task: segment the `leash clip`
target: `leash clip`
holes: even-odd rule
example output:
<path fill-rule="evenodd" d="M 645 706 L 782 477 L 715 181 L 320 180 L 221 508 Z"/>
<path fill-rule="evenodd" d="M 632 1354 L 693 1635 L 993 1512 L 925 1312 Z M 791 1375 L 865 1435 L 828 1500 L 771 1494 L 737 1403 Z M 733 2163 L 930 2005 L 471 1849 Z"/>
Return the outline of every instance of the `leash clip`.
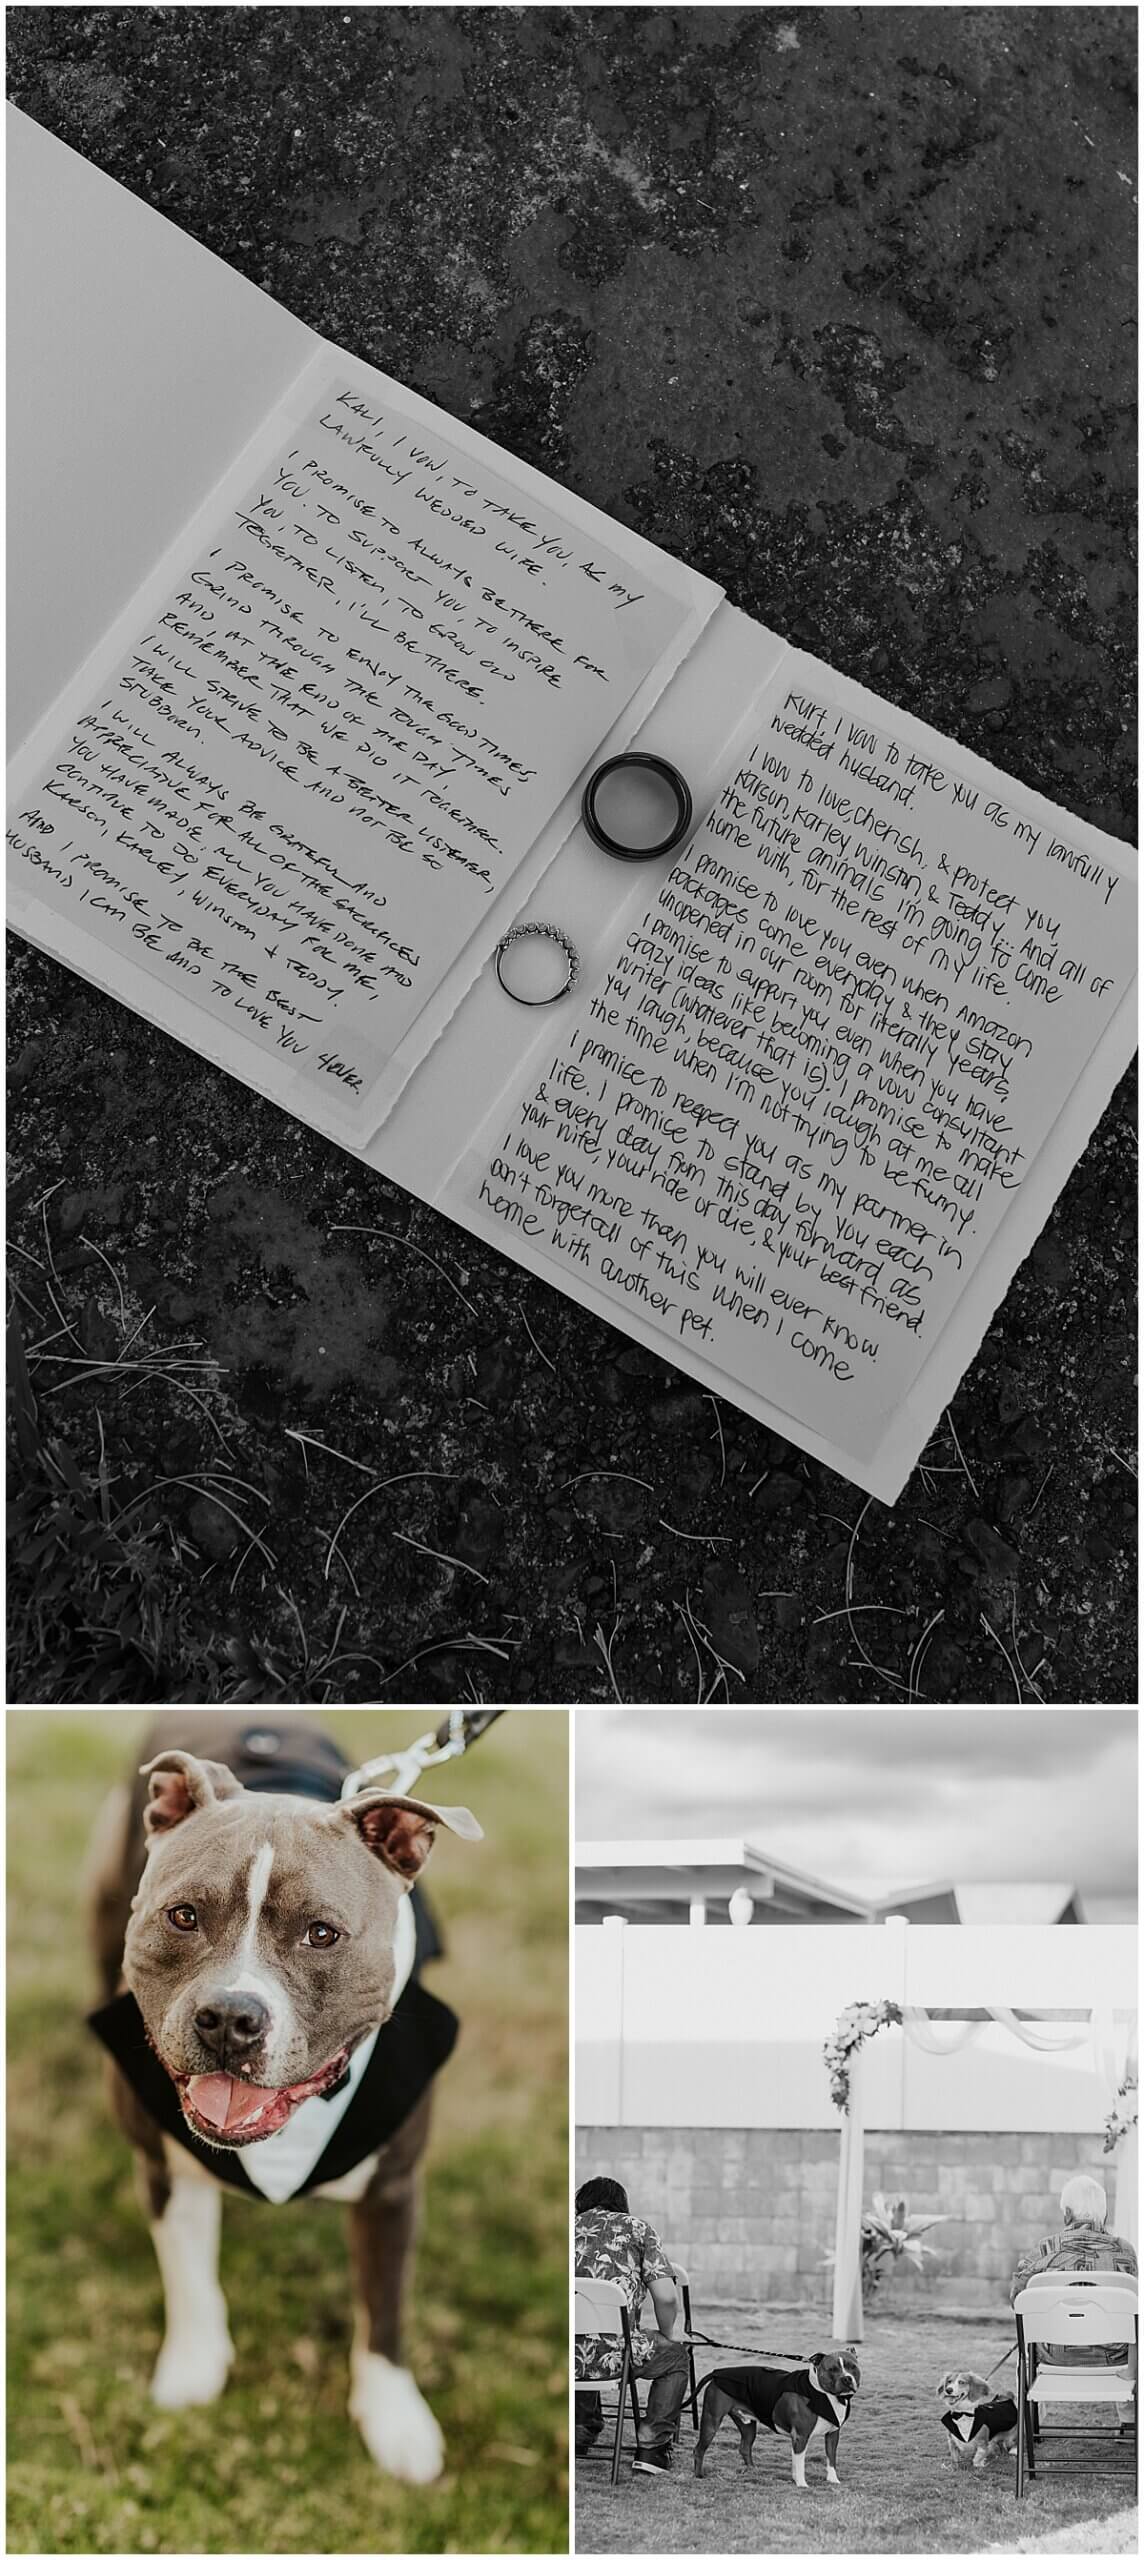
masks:
<path fill-rule="evenodd" d="M 471 1716 L 464 1708 L 454 1707 L 436 1730 L 426 1733 L 400 1752 L 380 1755 L 348 1773 L 342 1787 L 340 1801 L 348 1801 L 371 1784 L 383 1784 L 389 1792 L 400 1795 L 409 1793 L 424 1772 L 463 1754 L 496 1715 Z"/>

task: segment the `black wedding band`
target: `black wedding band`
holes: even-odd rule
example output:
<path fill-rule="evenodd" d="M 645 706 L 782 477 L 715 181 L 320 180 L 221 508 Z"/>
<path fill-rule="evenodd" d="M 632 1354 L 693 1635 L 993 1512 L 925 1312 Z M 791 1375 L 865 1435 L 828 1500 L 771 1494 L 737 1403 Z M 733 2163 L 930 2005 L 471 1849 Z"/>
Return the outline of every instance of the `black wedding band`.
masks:
<path fill-rule="evenodd" d="M 693 816 L 692 796 L 686 781 L 674 766 L 658 756 L 632 751 L 604 761 L 592 774 L 584 792 L 581 807 L 583 824 L 591 839 L 608 854 L 621 860 L 637 862 L 658 858 L 675 849 L 690 832 Z M 675 799 L 677 815 L 670 832 L 658 843 L 636 846 L 622 843 L 607 832 L 596 813 L 596 800 L 599 789 L 611 774 L 628 767 L 647 768 L 667 783 Z"/>

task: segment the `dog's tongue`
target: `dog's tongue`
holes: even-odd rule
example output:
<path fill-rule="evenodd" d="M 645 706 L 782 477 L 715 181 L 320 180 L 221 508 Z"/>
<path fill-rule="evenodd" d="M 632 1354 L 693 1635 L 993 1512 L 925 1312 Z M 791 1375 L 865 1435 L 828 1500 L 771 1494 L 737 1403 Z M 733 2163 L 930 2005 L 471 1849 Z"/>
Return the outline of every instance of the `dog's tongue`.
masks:
<path fill-rule="evenodd" d="M 197 2114 L 218 2130 L 230 2130 L 242 2125 L 264 2108 L 270 2091 L 222 2073 L 193 2076 L 187 2084 L 188 2097 Z"/>

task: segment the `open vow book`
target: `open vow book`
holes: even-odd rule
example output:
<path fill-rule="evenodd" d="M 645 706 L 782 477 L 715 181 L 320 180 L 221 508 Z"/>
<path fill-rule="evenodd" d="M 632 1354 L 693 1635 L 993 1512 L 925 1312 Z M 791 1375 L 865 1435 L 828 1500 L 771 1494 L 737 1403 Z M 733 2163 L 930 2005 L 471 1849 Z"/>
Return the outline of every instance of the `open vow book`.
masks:
<path fill-rule="evenodd" d="M 1129 1059 L 1135 1037 L 1135 856 L 727 605 L 718 588 L 365 364 L 339 352 L 23 116 L 10 110 L 10 922 L 56 958 L 873 1494 L 895 1500 Z M 617 862 L 584 831 L 579 797 L 597 763 L 633 747 L 679 767 L 695 802 L 695 833 L 659 860 Z M 580 961 L 574 987 L 552 1006 L 514 1002 L 494 965 L 507 929 L 534 920 L 560 929 Z"/>

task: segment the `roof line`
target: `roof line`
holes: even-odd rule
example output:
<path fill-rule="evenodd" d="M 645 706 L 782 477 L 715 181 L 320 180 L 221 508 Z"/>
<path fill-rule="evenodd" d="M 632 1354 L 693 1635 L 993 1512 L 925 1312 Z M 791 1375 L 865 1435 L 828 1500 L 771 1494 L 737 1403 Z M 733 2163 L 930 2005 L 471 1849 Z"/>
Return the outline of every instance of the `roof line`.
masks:
<path fill-rule="evenodd" d="M 616 1865 L 682 1867 L 693 1865 L 739 1864 L 798 1887 L 820 1898 L 872 1916 L 880 1906 L 876 1901 L 833 1886 L 768 1854 L 746 1838 L 716 1838 L 685 1840 L 590 1841 L 577 1844 L 574 1863 L 577 1869 Z M 731 1857 L 693 1855 L 690 1859 L 686 1853 L 705 1850 L 734 1852 Z"/>

